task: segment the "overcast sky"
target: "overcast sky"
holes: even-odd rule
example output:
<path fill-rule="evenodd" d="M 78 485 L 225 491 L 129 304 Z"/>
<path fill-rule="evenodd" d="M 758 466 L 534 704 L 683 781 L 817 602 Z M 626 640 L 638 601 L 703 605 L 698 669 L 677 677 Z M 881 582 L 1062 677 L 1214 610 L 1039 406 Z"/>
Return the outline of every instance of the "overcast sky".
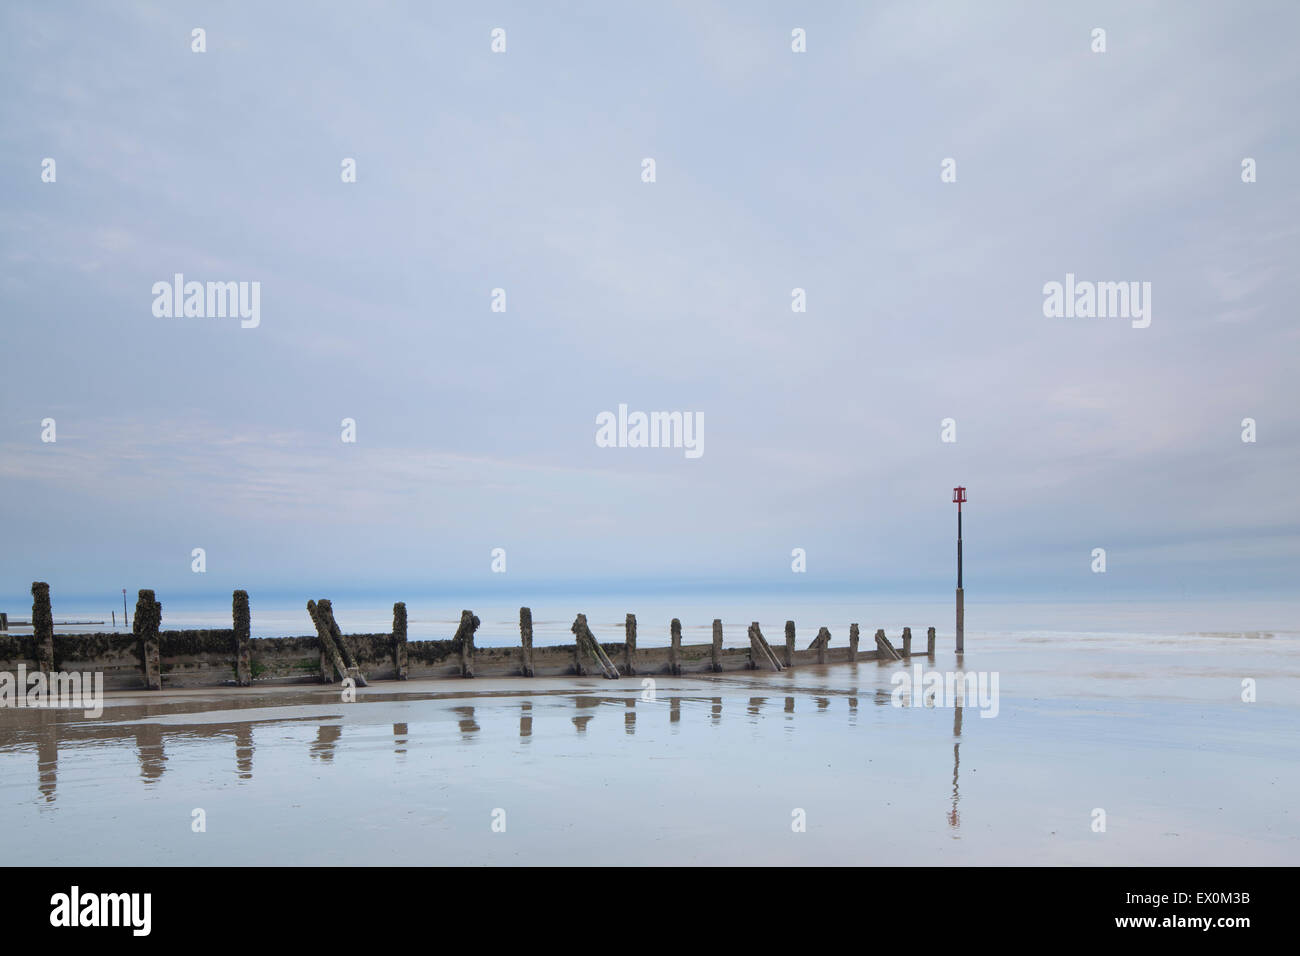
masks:
<path fill-rule="evenodd" d="M 385 587 L 537 588 L 837 588 L 947 595 L 954 584 L 954 484 L 966 484 L 967 593 L 1021 597 L 1293 594 L 1300 572 L 1298 357 L 1300 10 L 1294 3 L 1045 4 L 1041 3 L 674 4 L 5 3 L 0 10 L 0 607 L 22 610 L 31 580 L 49 580 L 56 598 L 146 587 L 169 593 Z M 260 282 L 260 320 L 155 317 L 152 286 L 180 272 L 189 280 Z M 704 450 L 596 447 L 596 416 L 619 407 L 702 414 Z M 1044 316 L 1044 285 L 1078 280 L 1151 282 L 1151 322 Z M 496 547 L 506 549 L 506 576 L 490 571 Z M 807 53 L 792 53 L 792 29 L 806 30 Z M 806 549 L 807 573 L 792 572 L 792 549 Z M 206 574 L 190 571 L 195 547 L 206 549 Z M 1107 573 L 1090 571 L 1096 547 L 1106 548 Z M 792 312 L 792 289 L 806 289 L 807 312 Z M 206 53 L 191 52 L 193 28 L 206 30 Z M 1241 182 L 1245 157 L 1256 160 L 1258 182 Z M 341 441 L 343 418 L 356 419 L 356 443 Z M 357 183 L 340 181 L 346 157 L 356 159 Z M 506 312 L 491 311 L 492 289 L 506 289 Z M 495 27 L 506 30 L 506 53 L 490 51 Z M 1257 442 L 1241 441 L 1245 417 L 1257 421 Z M 941 441 L 942 419 L 956 420 L 956 442 Z M 940 181 L 945 158 L 955 159 L 957 182 Z M 655 159 L 656 182 L 642 182 L 642 159 Z M 41 181 L 44 158 L 56 160 L 56 182 Z"/>

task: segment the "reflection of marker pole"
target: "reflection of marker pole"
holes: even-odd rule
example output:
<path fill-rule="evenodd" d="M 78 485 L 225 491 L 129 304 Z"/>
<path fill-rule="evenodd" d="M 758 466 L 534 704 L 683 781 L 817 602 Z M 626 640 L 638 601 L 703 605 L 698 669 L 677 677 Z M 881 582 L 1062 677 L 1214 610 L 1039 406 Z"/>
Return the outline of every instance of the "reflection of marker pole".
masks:
<path fill-rule="evenodd" d="M 953 489 L 953 502 L 958 504 L 957 568 L 956 611 L 956 654 L 964 654 L 964 598 L 962 568 L 962 503 L 966 501 L 966 488 L 959 486 Z"/>
<path fill-rule="evenodd" d="M 127 610 L 127 605 L 126 588 L 122 589 L 124 612 L 124 627 L 129 627 L 129 622 Z"/>

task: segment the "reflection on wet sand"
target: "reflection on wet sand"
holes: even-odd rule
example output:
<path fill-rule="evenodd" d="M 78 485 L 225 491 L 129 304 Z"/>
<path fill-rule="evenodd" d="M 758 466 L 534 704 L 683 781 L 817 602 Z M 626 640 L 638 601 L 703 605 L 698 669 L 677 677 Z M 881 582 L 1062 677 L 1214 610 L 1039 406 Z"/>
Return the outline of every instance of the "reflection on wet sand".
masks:
<path fill-rule="evenodd" d="M 451 709 L 459 716 L 458 726 L 463 738 L 466 742 L 472 741 L 474 737 L 481 729 L 475 719 L 475 708 L 471 706 L 459 706 Z"/>
<path fill-rule="evenodd" d="M 56 796 L 58 749 L 58 738 L 53 714 L 49 712 L 40 712 L 40 728 L 37 740 L 38 754 L 38 788 L 47 803 L 54 803 Z"/>
<path fill-rule="evenodd" d="M 135 736 L 142 779 L 147 783 L 156 782 L 163 774 L 167 759 L 164 752 L 161 726 L 154 724 L 137 725 Z"/>
<path fill-rule="evenodd" d="M 578 696 L 574 698 L 575 708 L 581 710 L 599 707 L 601 703 L 600 698 L 588 696 Z M 572 717 L 572 721 L 578 733 L 583 733 L 595 714 L 584 714 Z"/>
<path fill-rule="evenodd" d="M 959 829 L 960 821 L 958 810 L 959 792 L 958 782 L 959 770 L 959 754 L 960 740 L 954 742 L 953 748 L 954 758 L 952 786 L 952 808 L 948 816 L 948 823 L 953 830 Z M 958 704 L 955 708 L 953 736 L 960 739 L 962 726 L 962 706 Z"/>
<path fill-rule="evenodd" d="M 308 744 L 309 757 L 326 763 L 333 762 L 343 736 L 343 713 L 309 716 L 263 717 L 238 722 L 238 712 L 246 708 L 266 711 L 264 698 L 222 700 L 223 709 L 232 711 L 229 722 L 175 722 L 177 717 L 193 711 L 210 715 L 210 702 L 125 705 L 112 711 L 113 721 L 87 721 L 65 711 L 35 710 L 21 712 L 21 719 L 0 727 L 0 752 L 36 751 L 37 789 L 44 804 L 56 803 L 60 745 L 106 745 L 129 741 L 135 746 L 141 782 L 151 786 L 163 777 L 168 766 L 167 738 L 232 740 L 234 773 L 240 781 L 252 780 L 256 724 L 315 723 L 315 737 Z M 527 744 L 533 740 L 533 726 L 539 700 L 559 703 L 567 698 L 575 712 L 570 718 L 577 733 L 584 734 L 605 704 L 621 709 L 625 736 L 636 736 L 639 695 L 633 692 L 618 694 L 565 694 L 519 700 L 519 739 Z M 700 708 L 708 704 L 711 725 L 722 724 L 727 699 L 721 696 L 675 696 L 667 697 L 667 722 L 673 733 L 679 733 L 683 707 Z M 788 722 L 794 719 L 797 696 L 816 702 L 816 713 L 833 711 L 836 698 L 844 697 L 849 724 L 858 723 L 859 689 L 843 692 L 784 696 L 783 714 Z M 475 743 L 482 738 L 474 704 L 449 707 L 464 743 Z M 394 755 L 405 758 L 412 736 L 408 723 L 391 723 Z M 766 696 L 747 697 L 746 718 L 751 723 L 760 723 L 769 700 Z M 955 743 L 951 827 L 957 828 L 959 743 Z M 878 690 L 869 698 L 881 707 L 890 703 L 890 692 Z M 649 714 L 661 716 L 664 701 L 651 699 Z M 961 707 L 955 709 L 954 736 L 961 737 Z M 157 723 L 147 722 L 153 717 L 169 719 Z"/>
<path fill-rule="evenodd" d="M 237 726 L 235 733 L 236 751 L 236 767 L 239 778 L 246 780 L 252 778 L 252 759 L 253 755 L 252 724 L 243 724 Z"/>
<path fill-rule="evenodd" d="M 333 760 L 336 742 L 341 738 L 342 726 L 337 724 L 319 726 L 316 739 L 311 746 L 310 753 L 313 758 L 318 758 L 325 762 L 329 762 Z"/>

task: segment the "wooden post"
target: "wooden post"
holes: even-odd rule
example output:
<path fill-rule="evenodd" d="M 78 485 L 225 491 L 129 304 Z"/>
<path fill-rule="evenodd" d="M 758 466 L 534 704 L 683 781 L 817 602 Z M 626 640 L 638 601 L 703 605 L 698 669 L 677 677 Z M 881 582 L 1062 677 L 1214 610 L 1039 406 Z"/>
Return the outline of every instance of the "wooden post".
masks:
<path fill-rule="evenodd" d="M 393 626 L 392 634 L 395 675 L 397 680 L 407 680 L 409 669 L 407 641 L 407 612 L 404 602 L 395 602 L 393 609 Z"/>
<path fill-rule="evenodd" d="M 910 627 L 904 627 L 902 637 L 902 654 L 903 658 L 909 658 L 911 655 L 911 648 L 912 636 Z"/>
<path fill-rule="evenodd" d="M 859 631 L 859 625 L 853 622 L 850 626 L 849 642 L 850 650 L 849 658 L 850 662 L 856 662 L 857 658 L 860 638 Z"/>
<path fill-rule="evenodd" d="M 748 630 L 748 634 L 751 644 L 751 666 L 756 669 L 765 668 L 775 671 L 781 671 L 783 668 L 770 646 L 762 634 L 759 622 L 752 622 Z"/>
<path fill-rule="evenodd" d="M 252 685 L 251 664 L 251 619 L 247 592 L 241 589 L 232 591 L 232 619 L 234 634 L 233 638 L 235 662 L 236 686 L 247 687 Z"/>
<path fill-rule="evenodd" d="M 882 661 L 885 660 L 900 660 L 901 657 L 888 640 L 883 629 L 878 629 L 875 635 L 875 641 L 877 649 L 877 659 Z"/>
<path fill-rule="evenodd" d="M 927 656 L 931 659 L 935 658 L 936 646 L 936 629 L 930 626 L 927 630 Z"/>
<path fill-rule="evenodd" d="M 462 610 L 461 620 L 454 639 L 460 653 L 461 669 L 461 676 L 467 678 L 474 678 L 474 634 L 480 623 L 480 619 L 469 610 Z"/>
<path fill-rule="evenodd" d="M 585 649 L 589 655 L 596 659 L 606 679 L 616 679 L 620 676 L 617 669 L 589 628 L 585 614 L 578 613 L 572 628 L 576 641 L 577 654 Z"/>
<path fill-rule="evenodd" d="M 679 619 L 675 618 L 671 620 L 670 633 L 671 640 L 669 658 L 669 671 L 675 676 L 680 676 L 681 672 L 680 654 L 681 640 L 681 625 Z"/>
<path fill-rule="evenodd" d="M 831 637 L 829 630 L 825 627 L 821 627 L 814 641 L 817 654 L 817 664 L 826 664 L 826 659 L 827 647 Z"/>
<path fill-rule="evenodd" d="M 352 679 L 357 687 L 364 687 L 368 684 L 360 671 L 358 663 L 348 643 L 343 636 L 332 612 L 332 602 L 328 599 L 322 599 L 317 602 L 317 615 L 321 617 L 329 631 L 330 637 L 335 647 L 341 655 L 346 668 L 345 676 Z"/>
<path fill-rule="evenodd" d="M 348 669 L 341 653 L 333 641 L 329 624 L 316 601 L 309 600 L 306 607 L 316 629 L 321 652 L 321 665 L 322 683 L 333 683 L 336 675 L 341 679 L 348 676 Z"/>
<path fill-rule="evenodd" d="M 31 620 L 36 648 L 38 669 L 48 676 L 54 668 L 54 643 L 53 623 L 48 582 L 33 582 L 31 589 L 33 600 Z M 22 694 L 26 693 L 25 687 L 18 690 Z"/>
<path fill-rule="evenodd" d="M 159 628 L 161 617 L 161 604 L 155 600 L 154 590 L 142 589 L 138 593 L 138 599 L 133 632 L 137 638 L 146 688 L 152 690 L 161 690 L 160 656 L 159 645 Z"/>
<path fill-rule="evenodd" d="M 527 677 L 534 677 L 533 634 L 531 611 L 529 607 L 520 607 L 521 660 L 521 675 Z"/>
<path fill-rule="evenodd" d="M 636 672 L 636 646 L 637 624 L 635 614 L 627 613 L 625 623 L 625 658 L 624 673 L 633 676 Z"/>
<path fill-rule="evenodd" d="M 795 642 L 796 635 L 795 630 L 795 624 L 792 620 L 788 620 L 785 624 L 785 667 L 792 667 L 794 664 Z"/>
<path fill-rule="evenodd" d="M 575 629 L 574 636 L 574 642 L 573 661 L 574 673 L 578 676 L 587 676 L 589 672 L 584 662 L 583 655 L 583 642 L 580 636 Z"/>
<path fill-rule="evenodd" d="M 711 653 L 712 670 L 719 673 L 722 669 L 720 658 L 721 654 L 723 631 L 721 619 L 714 619 L 713 626 Z"/>

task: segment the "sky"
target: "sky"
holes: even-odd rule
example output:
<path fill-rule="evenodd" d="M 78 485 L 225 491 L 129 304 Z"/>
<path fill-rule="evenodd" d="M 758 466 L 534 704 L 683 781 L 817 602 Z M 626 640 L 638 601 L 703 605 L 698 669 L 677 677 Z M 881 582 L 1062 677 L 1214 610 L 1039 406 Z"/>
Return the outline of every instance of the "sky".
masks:
<path fill-rule="evenodd" d="M 695 3 L 669 4 L 4 3 L 0 20 L 0 608 L 25 611 L 32 580 L 50 581 L 55 600 L 150 587 L 167 596 L 413 590 L 520 595 L 551 589 L 819 591 L 949 596 L 955 583 L 955 485 L 965 485 L 966 594 L 1016 600 L 1287 596 L 1300 578 L 1298 365 L 1300 8 L 1290 3 Z M 261 320 L 155 315 L 153 285 L 179 272 L 189 281 L 259 282 Z M 599 447 L 596 417 L 620 406 L 702 417 L 702 455 L 673 448 Z M 1150 283 L 1150 321 L 1044 315 L 1044 284 L 1078 280 Z"/>

